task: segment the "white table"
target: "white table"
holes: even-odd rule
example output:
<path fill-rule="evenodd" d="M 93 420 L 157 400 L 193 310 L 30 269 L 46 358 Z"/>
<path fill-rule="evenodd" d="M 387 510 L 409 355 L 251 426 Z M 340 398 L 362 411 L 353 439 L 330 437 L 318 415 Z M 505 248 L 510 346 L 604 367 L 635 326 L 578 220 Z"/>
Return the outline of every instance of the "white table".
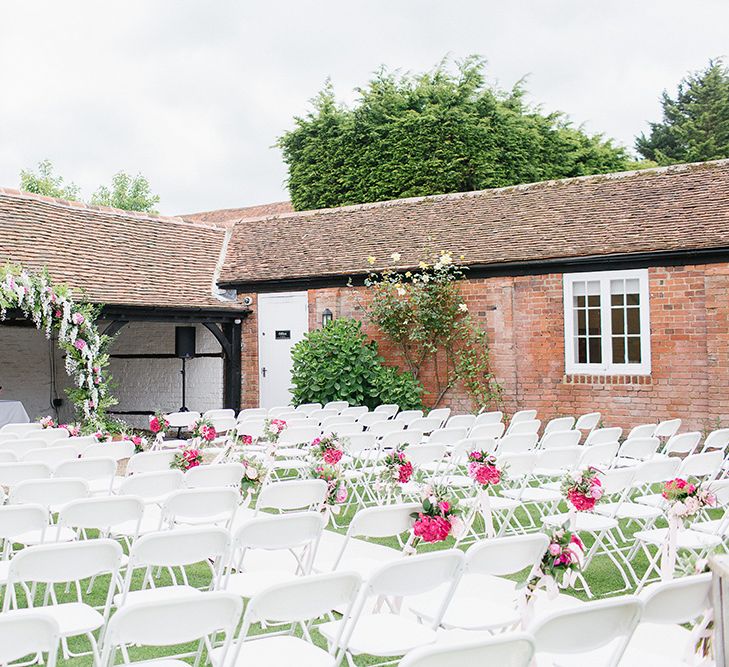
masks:
<path fill-rule="evenodd" d="M 6 424 L 13 423 L 27 423 L 30 421 L 27 413 L 23 405 L 20 401 L 4 400 L 0 400 L 0 427 Z"/>

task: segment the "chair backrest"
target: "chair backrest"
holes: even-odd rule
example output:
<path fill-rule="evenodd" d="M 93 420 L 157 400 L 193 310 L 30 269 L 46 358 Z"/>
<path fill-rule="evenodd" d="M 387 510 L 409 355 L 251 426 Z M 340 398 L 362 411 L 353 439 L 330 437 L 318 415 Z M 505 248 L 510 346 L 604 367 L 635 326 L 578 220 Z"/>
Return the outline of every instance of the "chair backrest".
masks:
<path fill-rule="evenodd" d="M 355 416 L 347 416 L 335 415 L 330 417 L 326 417 L 321 421 L 321 425 L 322 429 L 349 424 L 353 424 L 355 421 Z"/>
<path fill-rule="evenodd" d="M 559 431 L 563 431 L 572 430 L 574 427 L 575 421 L 574 417 L 566 416 L 568 417 L 558 417 L 552 419 L 545 425 L 543 435 Z"/>
<path fill-rule="evenodd" d="M 430 435 L 428 442 L 432 444 L 439 444 L 454 445 L 467 437 L 469 429 L 464 426 L 462 427 L 447 427 L 434 430 Z"/>
<path fill-rule="evenodd" d="M 30 480 L 47 479 L 51 477 L 52 470 L 46 463 L 31 463 L 19 462 L 17 463 L 0 463 L 0 486 L 7 487 L 12 487 L 24 481 Z"/>
<path fill-rule="evenodd" d="M 537 409 L 526 409 L 515 412 L 512 416 L 510 420 L 510 426 L 514 424 L 519 423 L 525 421 L 531 421 L 537 418 Z"/>
<path fill-rule="evenodd" d="M 295 407 L 296 412 L 300 412 L 303 414 L 307 415 L 317 410 L 322 409 L 322 404 L 318 402 L 314 402 L 310 403 L 304 403 L 299 405 Z"/>
<path fill-rule="evenodd" d="M 118 492 L 119 495 L 132 495 L 141 497 L 147 500 L 152 500 L 157 499 L 182 488 L 184 484 L 184 478 L 183 473 L 179 470 L 168 469 L 164 471 L 145 473 L 137 473 L 124 479 L 121 483 Z"/>
<path fill-rule="evenodd" d="M 0 443 L 0 463 L 10 463 L 17 462 L 18 458 L 14 452 L 7 450 L 2 450 L 2 443 Z"/>
<path fill-rule="evenodd" d="M 410 410 L 404 410 L 400 412 L 394 417 L 395 421 L 404 422 L 407 426 L 413 421 L 418 418 L 422 418 L 424 413 L 423 410 L 416 410 L 412 409 Z"/>
<path fill-rule="evenodd" d="M 538 437 L 536 433 L 528 434 L 522 434 L 506 433 L 498 442 L 498 450 L 499 454 L 523 453 L 532 450 L 536 447 L 538 441 Z"/>
<path fill-rule="evenodd" d="M 137 453 L 130 457 L 126 467 L 126 476 L 134 474 L 159 471 L 169 470 L 177 451 L 171 449 L 142 452 Z"/>
<path fill-rule="evenodd" d="M 53 469 L 63 462 L 77 460 L 78 456 L 76 449 L 71 446 L 55 446 L 31 450 L 22 457 L 22 461 L 33 462 L 43 462 L 49 465 Z"/>
<path fill-rule="evenodd" d="M 267 417 L 270 419 L 276 419 L 285 414 L 290 413 L 296 409 L 291 406 L 276 406 L 268 409 Z"/>
<path fill-rule="evenodd" d="M 46 443 L 49 444 L 61 439 L 67 439 L 70 435 L 68 430 L 64 428 L 50 428 L 32 432 L 32 438 L 42 440 Z"/>
<path fill-rule="evenodd" d="M 669 438 L 677 433 L 682 423 L 681 419 L 663 420 L 657 424 L 654 431 L 653 436 L 660 438 Z"/>
<path fill-rule="evenodd" d="M 399 421 L 387 421 L 385 422 L 379 422 L 375 423 L 369 427 L 368 431 L 377 437 L 381 437 L 389 433 L 395 433 L 404 431 L 406 425 L 405 422 Z"/>
<path fill-rule="evenodd" d="M 607 469 L 613 462 L 619 449 L 619 442 L 607 442 L 607 443 L 585 447 L 580 459 L 579 468 L 591 467 L 589 466 Z"/>
<path fill-rule="evenodd" d="M 488 412 L 483 412 L 477 415 L 474 421 L 473 426 L 489 425 L 501 423 L 503 418 L 503 412 L 499 411 L 492 411 Z"/>
<path fill-rule="evenodd" d="M 574 428 L 581 431 L 591 431 L 598 427 L 601 417 L 601 412 L 592 412 L 580 416 L 575 423 Z"/>
<path fill-rule="evenodd" d="M 664 451 L 667 455 L 669 453 L 690 454 L 696 450 L 701 438 L 701 433 L 697 431 L 671 435 L 667 442 Z"/>
<path fill-rule="evenodd" d="M 88 497 L 89 493 L 88 483 L 81 479 L 67 478 L 65 479 L 52 479 L 30 480 L 21 482 L 12 488 L 9 495 L 9 504 L 38 504 L 48 508 L 64 504 L 82 498 Z"/>
<path fill-rule="evenodd" d="M 646 461 L 637 466 L 634 481 L 634 486 L 643 485 L 648 485 L 673 479 L 676 477 L 681 460 L 675 456 L 671 458 L 660 458 Z"/>
<path fill-rule="evenodd" d="M 622 443 L 619 450 L 618 456 L 622 458 L 633 459 L 640 461 L 649 459 L 656 453 L 660 445 L 658 438 L 650 437 L 642 437 L 636 438 L 630 437 Z"/>
<path fill-rule="evenodd" d="M 0 539 L 11 539 L 25 532 L 37 530 L 43 532 L 48 525 L 48 510 L 43 506 L 38 504 L 14 505 L 10 505 L 0 506 Z"/>
<path fill-rule="evenodd" d="M 173 646 L 202 639 L 206 640 L 208 651 L 212 648 L 209 637 L 222 632 L 221 664 L 229 655 L 232 638 L 243 608 L 243 599 L 237 595 L 220 591 L 212 591 L 201 594 L 192 593 L 177 595 L 171 599 L 139 602 L 121 607 L 110 620 L 104 635 L 101 663 L 102 667 L 109 667 L 115 664 L 115 654 L 117 647 L 125 645 L 156 646 Z M 177 664 L 178 660 L 168 662 Z"/>
<path fill-rule="evenodd" d="M 2 432 L 0 428 L 0 447 L 3 442 L 20 439 L 19 438 L 18 434 L 6 432 Z"/>
<path fill-rule="evenodd" d="M 427 415 L 427 418 L 439 420 L 439 428 L 445 424 L 449 418 L 451 413 L 451 408 L 435 408 L 437 409 L 430 410 Z"/>
<path fill-rule="evenodd" d="M 416 467 L 429 463 L 441 461 L 445 464 L 444 458 L 446 451 L 446 445 L 434 443 L 426 443 L 407 447 L 405 453 L 409 461 Z"/>
<path fill-rule="evenodd" d="M 320 408 L 322 409 L 317 409 L 306 415 L 309 421 L 309 423 L 313 423 L 315 425 L 320 424 L 324 419 L 339 415 L 338 410 L 334 409 L 328 409 Z M 301 416 L 300 413 L 296 413 L 297 418 Z"/>
<path fill-rule="evenodd" d="M 267 415 L 267 410 L 264 408 L 248 408 L 240 411 L 237 418 L 238 422 L 242 422 L 251 419 L 264 419 Z"/>
<path fill-rule="evenodd" d="M 108 480 L 110 491 L 117 468 L 117 463 L 113 458 L 100 457 L 92 458 L 74 459 L 60 463 L 55 469 L 53 476 L 55 478 L 72 478 L 83 479 L 87 481 Z"/>
<path fill-rule="evenodd" d="M 71 528 L 105 530 L 126 522 L 140 522 L 144 511 L 144 503 L 141 498 L 132 496 L 111 496 L 105 497 L 86 498 L 69 502 L 59 511 L 58 525 Z M 53 531 L 52 527 L 50 531 L 52 537 Z"/>
<path fill-rule="evenodd" d="M 506 426 L 501 422 L 486 424 L 479 424 L 478 420 L 469 433 L 469 439 L 475 439 L 490 438 L 497 439 L 502 437 Z"/>
<path fill-rule="evenodd" d="M 322 533 L 326 519 L 320 512 L 296 512 L 298 513 L 275 515 L 260 515 L 245 522 L 238 527 L 233 538 L 233 548 L 242 550 L 251 549 L 273 550 L 292 549 L 306 547 L 314 550 Z"/>
<path fill-rule="evenodd" d="M 715 451 L 690 455 L 685 458 L 680 465 L 678 475 L 684 477 L 692 476 L 699 477 L 713 477 L 719 470 L 723 461 L 723 452 L 719 450 Z"/>
<path fill-rule="evenodd" d="M 218 527 L 195 527 L 150 533 L 139 537 L 133 544 L 129 554 L 128 577 L 133 569 L 152 566 L 169 567 L 184 566 L 206 561 L 210 558 L 223 558 L 230 548 L 231 539 L 228 531 Z"/>
<path fill-rule="evenodd" d="M 649 423 L 647 424 L 643 424 L 633 427 L 629 433 L 627 439 L 638 438 L 645 438 L 652 437 L 656 429 L 656 423 Z"/>
<path fill-rule="evenodd" d="M 235 420 L 236 415 L 234 409 L 212 409 L 204 412 L 202 416 L 203 418 L 213 420 L 228 418 L 234 418 Z"/>
<path fill-rule="evenodd" d="M 430 433 L 440 427 L 443 421 L 437 418 L 425 417 L 417 418 L 411 421 L 408 426 L 408 430 L 415 430 L 420 431 L 426 434 Z"/>
<path fill-rule="evenodd" d="M 358 423 L 362 424 L 365 428 L 369 429 L 376 424 L 383 423 L 390 421 L 385 413 L 371 412 L 363 415 L 357 419 Z"/>
<path fill-rule="evenodd" d="M 476 416 L 471 414 L 463 414 L 459 415 L 454 415 L 450 417 L 446 423 L 446 428 L 465 428 L 470 431 L 476 420 Z"/>
<path fill-rule="evenodd" d="M 538 460 L 538 454 L 535 452 L 512 453 L 499 454 L 498 459 L 499 465 L 506 473 L 510 479 L 515 479 L 522 478 L 530 474 L 534 469 Z"/>
<path fill-rule="evenodd" d="M 494 453 L 498 452 L 498 441 L 492 438 L 486 438 L 478 439 L 466 438 L 457 443 L 451 453 L 450 459 L 453 464 L 460 465 L 466 464 L 464 460 L 471 451 L 484 451 Z"/>
<path fill-rule="evenodd" d="M 313 479 L 305 480 L 287 480 L 271 483 L 264 486 L 259 493 L 256 503 L 256 512 L 265 509 L 275 509 L 280 511 L 303 510 L 316 509 L 323 503 L 327 493 L 328 487 L 325 480 Z"/>
<path fill-rule="evenodd" d="M 588 435 L 585 441 L 585 445 L 596 445 L 614 442 L 619 442 L 623 429 L 620 427 L 610 427 L 606 428 L 595 429 Z"/>
<path fill-rule="evenodd" d="M 323 407 L 323 409 L 328 410 L 335 410 L 339 413 L 345 409 L 349 407 L 349 402 L 341 400 L 336 400 L 334 401 L 330 401 L 326 403 Z"/>
<path fill-rule="evenodd" d="M 198 412 L 186 411 L 184 412 L 175 412 L 164 415 L 167 421 L 168 421 L 170 428 L 180 428 L 187 429 L 191 426 L 193 422 L 201 418 L 201 414 Z"/>
<path fill-rule="evenodd" d="M 420 503 L 405 503 L 370 507 L 361 509 L 353 516 L 347 531 L 347 537 L 358 537 L 377 538 L 394 537 L 410 531 L 414 521 L 412 514 L 422 508 Z"/>
<path fill-rule="evenodd" d="M 603 490 L 606 495 L 614 495 L 624 493 L 631 485 L 636 475 L 635 467 L 625 467 L 623 468 L 614 468 L 604 472 L 599 475 Z"/>
<path fill-rule="evenodd" d="M 8 585 L 20 582 L 55 583 L 76 581 L 103 573 L 111 573 L 115 575 L 121 563 L 123 552 L 121 546 L 114 540 L 100 538 L 77 542 L 45 544 L 28 547 L 17 553 L 11 560 L 8 575 Z M 8 608 L 8 599 L 4 608 Z"/>
<path fill-rule="evenodd" d="M 349 453 L 355 453 L 369 449 L 377 449 L 379 446 L 375 435 L 369 432 L 364 432 L 362 433 L 352 434 L 348 436 L 347 441 L 346 448 Z"/>
<path fill-rule="evenodd" d="M 342 410 L 340 413 L 340 416 L 354 417 L 356 421 L 369 412 L 367 406 L 352 406 Z"/>
<path fill-rule="evenodd" d="M 47 448 L 47 444 L 44 440 L 28 439 L 20 439 L 3 443 L 0 449 L 11 452 L 16 456 L 18 460 L 22 460 L 28 453 L 37 449 Z"/>
<path fill-rule="evenodd" d="M 4 612 L 0 618 L 0 664 L 6 664 L 31 654 L 48 653 L 45 663 L 46 667 L 55 667 L 60 635 L 58 623 L 53 617 L 40 611 L 23 610 Z"/>
<path fill-rule="evenodd" d="M 574 446 L 572 447 L 566 447 L 554 448 L 547 450 L 538 450 L 537 454 L 538 458 L 537 468 L 545 468 L 551 471 L 559 469 L 568 470 L 575 468 L 579 461 L 582 454 L 582 446 Z"/>
<path fill-rule="evenodd" d="M 540 447 L 543 449 L 551 449 L 559 447 L 564 447 L 575 446 L 579 444 L 582 435 L 580 431 L 576 430 L 567 430 L 563 431 L 550 431 L 544 435 L 540 443 Z"/>
<path fill-rule="evenodd" d="M 96 439 L 92 434 L 87 436 L 72 436 L 62 442 L 66 446 L 73 446 L 79 455 L 83 454 L 86 448 L 89 446 L 97 443 Z"/>
<path fill-rule="evenodd" d="M 279 436 L 278 445 L 284 445 L 289 444 L 293 445 L 298 444 L 310 444 L 312 440 L 320 434 L 320 429 L 318 425 L 313 425 L 309 426 L 294 426 L 286 428 Z"/>
<path fill-rule="evenodd" d="M 398 430 L 385 433 L 381 439 L 381 447 L 386 448 L 391 447 L 393 448 L 401 445 L 408 446 L 414 446 L 419 444 L 423 438 L 423 432 L 415 429 L 409 429 L 405 431 Z"/>
<path fill-rule="evenodd" d="M 235 430 L 238 424 L 236 417 L 233 415 L 229 416 L 212 418 L 211 421 L 213 427 L 218 435 L 222 435 Z"/>
<path fill-rule="evenodd" d="M 23 435 L 42 430 L 41 424 L 37 422 L 31 423 L 12 423 L 3 425 L 0 429 L 0 433 L 5 434 L 12 434 Z"/>
<path fill-rule="evenodd" d="M 363 429 L 363 425 L 354 422 L 339 424 L 322 428 L 322 434 L 327 435 L 349 436 L 352 435 L 362 433 Z"/>
<path fill-rule="evenodd" d="M 135 454 L 135 445 L 130 441 L 115 441 L 113 442 L 98 443 L 88 446 L 82 453 L 82 457 L 109 457 L 113 458 L 117 461 L 130 458 Z"/>
<path fill-rule="evenodd" d="M 218 488 L 202 488 L 186 489 L 175 491 L 163 502 L 162 509 L 163 519 L 171 524 L 216 523 L 231 524 L 238 506 L 240 495 L 237 489 L 216 487 Z"/>
<path fill-rule="evenodd" d="M 253 417 L 239 422 L 235 432 L 240 436 L 249 435 L 253 438 L 258 438 L 263 434 L 265 427 L 265 420 Z"/>
<path fill-rule="evenodd" d="M 479 541 L 470 546 L 466 552 L 466 559 L 465 572 L 470 573 L 486 574 L 496 576 L 513 575 L 529 567 L 530 573 L 541 561 L 550 541 L 547 535 L 540 533 L 495 538 Z"/>
<path fill-rule="evenodd" d="M 399 662 L 400 667 L 461 667 L 473 665 L 497 665 L 501 667 L 527 667 L 531 664 L 534 652 L 534 644 L 531 636 L 525 633 L 510 633 L 506 636 L 475 639 L 466 639 L 456 642 L 428 645 L 411 651 Z"/>
<path fill-rule="evenodd" d="M 601 648 L 616 639 L 620 639 L 611 656 L 601 656 L 602 664 L 613 666 L 617 665 L 639 621 L 641 610 L 641 601 L 633 595 L 584 603 L 576 607 L 552 613 L 538 619 L 530 629 L 535 641 L 537 656 L 541 653 L 556 654 L 571 654 L 584 653 Z"/>
<path fill-rule="evenodd" d="M 715 430 L 707 435 L 703 448 L 704 451 L 714 449 L 725 449 L 729 443 L 729 428 Z"/>
<path fill-rule="evenodd" d="M 399 406 L 395 404 L 381 404 L 375 408 L 373 412 L 384 415 L 389 419 L 393 418 L 399 411 Z"/>
<path fill-rule="evenodd" d="M 241 463 L 235 462 L 229 463 L 222 463 L 211 465 L 203 465 L 194 467 L 188 470 L 184 476 L 184 482 L 186 487 L 192 489 L 197 488 L 220 487 L 228 487 L 239 488 L 245 473 L 245 468 Z"/>
<path fill-rule="evenodd" d="M 711 605 L 711 585 L 712 577 L 711 572 L 652 584 L 645 588 L 639 596 L 644 605 L 641 620 L 645 622 L 665 624 L 685 624 L 693 621 L 707 612 Z"/>
<path fill-rule="evenodd" d="M 525 420 L 510 425 L 509 434 L 537 434 L 541 426 L 541 421 L 537 418 L 532 420 Z"/>

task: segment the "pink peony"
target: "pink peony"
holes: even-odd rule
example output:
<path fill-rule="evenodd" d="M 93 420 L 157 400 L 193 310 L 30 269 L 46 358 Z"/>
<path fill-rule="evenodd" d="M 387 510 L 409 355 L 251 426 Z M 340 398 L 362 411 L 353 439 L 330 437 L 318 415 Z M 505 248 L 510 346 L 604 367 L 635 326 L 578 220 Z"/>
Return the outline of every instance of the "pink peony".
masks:
<path fill-rule="evenodd" d="M 445 513 L 449 511 L 450 507 L 450 505 L 448 501 L 441 501 L 438 506 L 439 506 L 440 510 Z"/>
<path fill-rule="evenodd" d="M 54 313 L 54 315 L 56 318 L 60 318 L 62 316 L 62 312 L 60 310 L 56 310 Z"/>
<path fill-rule="evenodd" d="M 81 351 L 85 349 L 87 345 L 86 341 L 84 339 L 78 338 L 74 341 L 74 346 L 77 350 Z"/>
<path fill-rule="evenodd" d="M 215 428 L 211 426 L 203 426 L 201 429 L 201 435 L 203 439 L 209 442 L 213 440 L 217 437 L 217 433 Z"/>
<path fill-rule="evenodd" d="M 321 442 L 321 438 L 318 437 L 311 441 L 311 446 L 314 447 L 318 446 Z"/>
<path fill-rule="evenodd" d="M 253 439 L 251 435 L 243 435 L 242 438 L 243 445 L 252 445 L 253 441 Z"/>
<path fill-rule="evenodd" d="M 399 465 L 398 478 L 398 482 L 402 484 L 408 483 L 413 473 L 413 467 L 410 462 L 406 462 Z"/>
<path fill-rule="evenodd" d="M 157 416 L 151 417 L 149 422 L 150 430 L 155 434 L 160 432 L 163 428 Z"/>
<path fill-rule="evenodd" d="M 577 511 L 586 511 L 591 510 L 595 507 L 596 499 L 593 497 L 589 497 L 576 490 L 572 490 L 568 492 L 568 500 Z"/>
<path fill-rule="evenodd" d="M 562 550 L 560 545 L 556 543 L 551 543 L 549 546 L 549 551 L 550 555 L 554 556 L 558 556 L 561 552 Z"/>
<path fill-rule="evenodd" d="M 83 323 L 85 320 L 84 316 L 80 313 L 77 312 L 72 315 L 72 321 L 75 325 L 79 325 Z"/>
<path fill-rule="evenodd" d="M 435 516 L 433 517 L 420 513 L 413 526 L 413 531 L 416 537 L 420 538 L 425 542 L 431 543 L 443 541 L 447 538 L 451 530 L 451 524 L 449 520 L 441 516 Z"/>
<path fill-rule="evenodd" d="M 337 489 L 335 499 L 336 503 L 340 504 L 345 502 L 348 497 L 348 492 L 346 486 L 342 484 Z"/>
<path fill-rule="evenodd" d="M 343 452 L 337 449 L 330 448 L 325 450 L 323 454 L 323 458 L 324 462 L 330 465 L 334 465 L 338 463 L 342 457 Z"/>
<path fill-rule="evenodd" d="M 468 468 L 469 476 L 478 483 L 484 486 L 491 484 L 499 484 L 501 480 L 501 471 L 494 466 L 474 461 L 470 463 Z"/>

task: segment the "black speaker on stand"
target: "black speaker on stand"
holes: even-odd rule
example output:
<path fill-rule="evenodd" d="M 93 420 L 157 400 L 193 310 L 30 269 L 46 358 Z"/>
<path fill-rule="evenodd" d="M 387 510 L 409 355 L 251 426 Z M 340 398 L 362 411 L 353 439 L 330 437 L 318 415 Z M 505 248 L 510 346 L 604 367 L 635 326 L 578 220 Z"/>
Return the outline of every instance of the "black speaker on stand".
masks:
<path fill-rule="evenodd" d="M 195 327 L 185 327 L 179 326 L 175 328 L 175 356 L 182 360 L 182 367 L 181 371 L 182 379 L 182 406 L 179 412 L 184 412 L 189 411 L 186 405 L 186 361 L 195 357 L 196 341 L 196 331 Z"/>

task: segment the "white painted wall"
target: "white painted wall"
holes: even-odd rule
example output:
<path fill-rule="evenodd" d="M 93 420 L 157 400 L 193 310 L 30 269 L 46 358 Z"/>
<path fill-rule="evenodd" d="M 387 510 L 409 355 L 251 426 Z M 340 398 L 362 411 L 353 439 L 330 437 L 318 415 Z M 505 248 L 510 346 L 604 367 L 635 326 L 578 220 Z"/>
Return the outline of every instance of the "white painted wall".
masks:
<path fill-rule="evenodd" d="M 3 388 L 0 398 L 19 400 L 23 402 L 31 419 L 51 413 L 50 400 L 51 383 L 50 356 L 52 351 L 56 360 L 56 378 L 58 396 L 64 399 L 64 405 L 58 413 L 63 422 L 72 418 L 73 412 L 64 393 L 70 382 L 65 371 L 63 360 L 57 346 L 52 346 L 42 333 L 31 327 L 13 327 L 0 325 L 0 384 Z M 115 385 L 112 390 L 119 403 L 113 410 L 152 410 L 173 411 L 181 407 L 181 359 L 116 359 L 112 358 L 109 367 Z M 192 410 L 203 410 L 223 407 L 223 358 L 197 358 L 187 361 L 187 406 Z M 110 354 L 174 354 L 174 324 L 162 323 L 132 323 L 122 329 L 110 347 Z M 220 353 L 220 346 L 212 334 L 202 326 L 197 325 L 197 352 Z M 142 427 L 148 422 L 144 417 L 120 415 L 132 425 Z M 102 331 L 107 323 L 99 324 Z"/>

